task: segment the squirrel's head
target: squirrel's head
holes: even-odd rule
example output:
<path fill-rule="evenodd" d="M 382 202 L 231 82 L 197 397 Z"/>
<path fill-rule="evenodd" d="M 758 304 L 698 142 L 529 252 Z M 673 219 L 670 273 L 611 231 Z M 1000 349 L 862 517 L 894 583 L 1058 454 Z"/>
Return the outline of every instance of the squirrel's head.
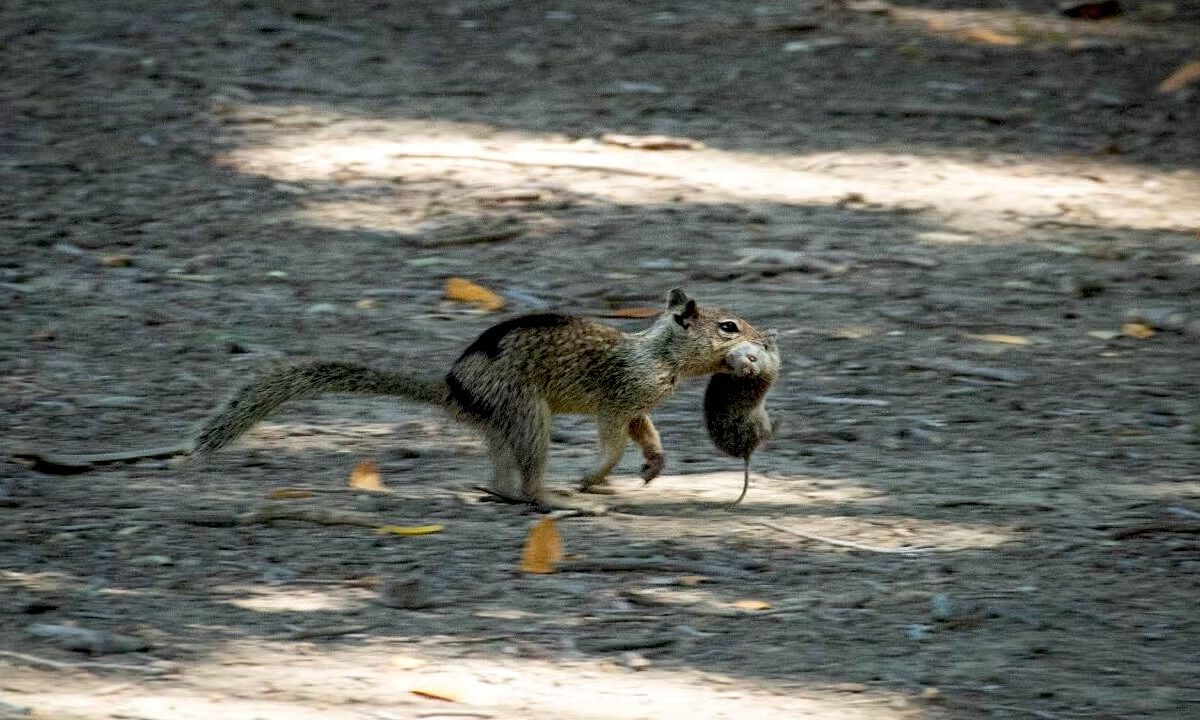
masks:
<path fill-rule="evenodd" d="M 725 310 L 700 306 L 680 288 L 671 290 L 664 322 L 669 324 L 672 335 L 680 343 L 677 355 L 682 361 L 681 372 L 686 376 L 698 376 L 721 372 L 733 372 L 744 375 L 756 375 L 758 366 L 755 350 L 763 352 L 770 342 L 773 348 L 774 340 L 758 330 L 745 320 Z"/>

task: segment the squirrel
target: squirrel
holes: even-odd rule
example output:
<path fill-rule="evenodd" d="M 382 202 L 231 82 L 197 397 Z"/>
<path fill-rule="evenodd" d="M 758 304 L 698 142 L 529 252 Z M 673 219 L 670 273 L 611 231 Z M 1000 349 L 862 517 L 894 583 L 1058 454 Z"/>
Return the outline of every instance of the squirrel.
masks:
<path fill-rule="evenodd" d="M 726 311 L 699 305 L 679 288 L 671 290 L 666 311 L 642 332 L 628 333 L 587 318 L 549 313 L 519 316 L 493 325 L 467 346 L 444 377 L 424 377 L 336 361 L 319 361 L 284 367 L 248 384 L 204 424 L 193 446 L 192 456 L 202 456 L 230 443 L 286 401 L 333 392 L 390 395 L 444 406 L 452 417 L 480 429 L 487 442 L 493 466 L 491 489 L 499 497 L 544 509 L 562 508 L 602 513 L 593 505 L 543 487 L 553 415 L 567 413 L 595 415 L 599 429 L 600 461 L 580 482 L 583 491 L 604 492 L 608 474 L 622 457 L 630 437 L 641 447 L 644 461 L 640 476 L 648 482 L 660 473 L 665 462 L 661 440 L 648 412 L 672 393 L 680 379 L 708 375 L 744 361 L 744 343 L 762 343 L 763 335 L 746 321 Z"/>
<path fill-rule="evenodd" d="M 772 436 L 777 428 L 777 422 L 772 422 L 765 408 L 765 398 L 779 375 L 781 361 L 777 343 L 777 330 L 771 329 L 764 332 L 760 343 L 742 343 L 730 353 L 726 362 L 729 370 L 712 375 L 705 393 L 703 406 L 705 422 L 710 439 L 717 448 L 727 454 L 744 460 L 744 481 L 741 493 L 729 506 L 737 506 L 747 494 L 749 483 L 749 462 L 751 454 Z"/>

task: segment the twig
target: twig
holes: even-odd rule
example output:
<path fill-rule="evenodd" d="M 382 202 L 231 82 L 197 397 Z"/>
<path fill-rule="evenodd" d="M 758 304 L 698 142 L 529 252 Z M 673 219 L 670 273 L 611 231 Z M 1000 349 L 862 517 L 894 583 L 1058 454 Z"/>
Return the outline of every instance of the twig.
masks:
<path fill-rule="evenodd" d="M 520 227 L 505 226 L 501 227 L 485 228 L 460 234 L 441 237 L 432 237 L 420 239 L 418 244 L 423 247 L 446 247 L 499 242 L 512 239 L 518 237 L 524 232 L 524 228 Z"/>
<path fill-rule="evenodd" d="M 293 632 L 276 635 L 271 637 L 272 640 L 279 640 L 290 641 L 336 637 L 363 632 L 370 629 L 370 625 L 336 625 L 329 626 L 300 629 Z"/>
<path fill-rule="evenodd" d="M 802 538 L 835 546 L 876 553 L 889 554 L 901 554 L 910 555 L 928 552 L 928 549 L 912 548 L 886 548 L 837 539 L 795 530 L 766 521 L 758 521 L 752 523 L 787 534 Z"/>
<path fill-rule="evenodd" d="M 528 501 L 511 497 L 498 492 L 495 490 L 486 486 L 482 486 L 476 485 L 471 488 L 484 494 L 484 498 L 481 499 L 482 502 L 489 502 L 514 505 L 531 505 Z"/>
<path fill-rule="evenodd" d="M 175 667 L 151 666 L 143 666 L 111 663 L 59 661 L 11 651 L 0 650 L 0 657 L 6 657 L 30 664 L 57 670 L 76 669 L 102 670 L 135 672 L 152 675 L 164 675 L 175 671 Z"/>
<path fill-rule="evenodd" d="M 949 117 L 967 119 L 980 119 L 997 124 L 1001 124 L 1028 119 L 1029 113 L 1023 110 L 1011 110 L 979 106 L 936 104 L 919 104 L 911 103 L 891 105 L 840 102 L 827 104 L 824 109 L 826 113 L 836 115 L 896 115 L 904 117 L 926 116 L 931 117 Z"/>
<path fill-rule="evenodd" d="M 1002 324 L 995 321 L 950 320 L 927 317 L 916 317 L 898 311 L 881 308 L 875 310 L 876 314 L 893 321 L 910 324 L 923 329 L 940 328 L 944 327 L 976 330 L 986 328 L 993 328 L 1001 325 L 1007 328 L 1020 328 L 1034 330 L 1049 330 L 1056 329 L 1051 324 L 1027 321 L 1021 321 L 1005 320 Z"/>
<path fill-rule="evenodd" d="M 816 395 L 818 396 L 808 396 L 804 398 L 805 401 L 818 404 L 837 405 L 856 405 L 876 407 L 886 407 L 891 405 L 890 401 L 880 399 L 825 396 Z"/>
<path fill-rule="evenodd" d="M 177 444 L 173 445 L 112 452 L 88 454 L 66 454 L 31 452 L 15 452 L 12 459 L 37 471 L 50 474 L 75 474 L 89 471 L 98 466 L 128 462 L 144 459 L 159 459 L 188 454 L 192 449 L 190 444 Z"/>
<path fill-rule="evenodd" d="M 882 264 L 895 264 L 916 267 L 926 269 L 940 268 L 941 262 L 936 259 L 912 255 L 906 255 L 888 256 L 880 255 L 882 256 L 863 257 L 855 258 L 859 263 Z"/>
<path fill-rule="evenodd" d="M 591 652 L 617 652 L 665 647 L 674 643 L 676 639 L 669 635 L 659 635 L 657 636 L 633 636 L 604 639 L 590 642 L 585 641 L 580 644 L 582 648 Z"/>
<path fill-rule="evenodd" d="M 555 563 L 555 569 L 561 572 L 641 572 L 645 571 L 679 573 L 728 578 L 744 576 L 744 574 L 732 568 L 707 564 L 696 564 L 682 563 L 664 558 L 585 558 L 581 559 L 566 560 Z"/>
<path fill-rule="evenodd" d="M 935 359 L 917 359 L 909 362 L 910 367 L 921 369 L 940 370 L 950 372 L 954 374 L 978 377 L 1004 382 L 1017 383 L 1025 382 L 1033 376 L 1029 373 L 1021 371 L 980 366 L 965 362 L 946 358 L 939 358 Z"/>
<path fill-rule="evenodd" d="M 420 159 L 461 160 L 501 164 L 519 167 L 531 167 L 593 172 L 651 178 L 676 181 L 681 180 L 679 176 L 601 165 L 592 165 L 573 163 L 564 163 L 529 161 L 515 160 L 506 158 L 464 154 L 438 153 L 411 153 L 399 152 L 390 154 L 389 157 Z"/>
<path fill-rule="evenodd" d="M 1200 523 L 1185 521 L 1163 520 L 1125 527 L 1114 531 L 1110 537 L 1115 540 L 1121 540 L 1143 535 L 1159 533 L 1189 533 L 1196 534 L 1200 533 Z"/>
<path fill-rule="evenodd" d="M 338 40 L 353 44 L 362 44 L 364 40 L 363 36 L 357 33 L 303 22 L 277 20 L 270 23 L 266 28 L 276 28 L 301 33 L 307 33 Z"/>
<path fill-rule="evenodd" d="M 230 511 L 191 511 L 165 515 L 166 519 L 196 525 L 212 527 L 229 527 L 262 523 L 268 523 L 278 520 L 290 520 L 308 522 L 324 525 L 349 525 L 367 527 L 379 527 L 385 524 L 377 519 L 364 513 L 316 508 L 295 507 L 286 505 L 269 505 L 250 511 L 238 513 Z"/>
<path fill-rule="evenodd" d="M 672 609 L 697 615 L 733 618 L 757 618 L 811 611 L 811 602 L 792 603 L 784 606 L 761 609 L 749 609 L 715 603 L 711 601 L 665 596 L 652 591 L 631 589 L 620 592 L 621 596 L 635 605 Z"/>

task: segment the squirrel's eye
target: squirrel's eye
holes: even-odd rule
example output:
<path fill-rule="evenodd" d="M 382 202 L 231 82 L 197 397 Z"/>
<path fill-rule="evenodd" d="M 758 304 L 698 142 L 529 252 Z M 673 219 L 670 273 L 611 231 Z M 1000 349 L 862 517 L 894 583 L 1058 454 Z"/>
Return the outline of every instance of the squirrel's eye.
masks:
<path fill-rule="evenodd" d="M 737 323 L 732 321 L 724 321 L 718 324 L 719 330 L 726 333 L 736 333 L 740 331 Z"/>

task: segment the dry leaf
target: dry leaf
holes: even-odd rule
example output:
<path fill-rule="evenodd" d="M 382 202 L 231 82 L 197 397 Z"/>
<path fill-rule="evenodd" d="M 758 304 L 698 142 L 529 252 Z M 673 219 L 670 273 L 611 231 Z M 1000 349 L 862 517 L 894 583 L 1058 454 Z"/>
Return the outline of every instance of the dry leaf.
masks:
<path fill-rule="evenodd" d="M 536 524 L 529 535 L 523 551 L 520 568 L 523 572 L 543 574 L 556 572 L 552 564 L 564 559 L 564 552 L 559 532 L 556 523 L 552 518 L 546 517 Z"/>
<path fill-rule="evenodd" d="M 445 292 L 446 298 L 455 301 L 475 304 L 489 311 L 495 311 L 504 307 L 505 301 L 501 296 L 486 288 L 463 278 L 454 277 L 446 280 Z"/>
<path fill-rule="evenodd" d="M 989 333 L 985 334 L 970 335 L 973 339 L 1002 344 L 1026 346 L 1032 344 L 1029 340 L 1021 336 L 1005 334 L 996 334 Z"/>
<path fill-rule="evenodd" d="M 683 575 L 678 580 L 679 584 L 685 586 L 696 586 L 708 580 L 707 576 L 699 575 Z"/>
<path fill-rule="evenodd" d="M 1004 46 L 1013 46 L 1020 45 L 1024 42 L 1020 37 L 1013 35 L 999 32 L 985 28 L 971 28 L 961 32 L 961 37 L 967 40 L 991 45 Z"/>
<path fill-rule="evenodd" d="M 391 534 L 405 536 L 415 536 L 433 534 L 438 533 L 444 530 L 444 525 L 436 524 L 430 524 L 432 525 L 416 526 L 382 525 L 377 528 L 377 534 Z"/>
<path fill-rule="evenodd" d="M 1154 329 L 1144 324 L 1136 322 L 1130 322 L 1122 325 L 1121 333 L 1126 336 L 1137 339 L 1149 339 L 1157 333 Z"/>
<path fill-rule="evenodd" d="M 1172 93 L 1200 80 L 1200 60 L 1193 60 L 1185 63 L 1173 72 L 1159 84 L 1158 89 L 1159 93 Z"/>
<path fill-rule="evenodd" d="M 622 308 L 603 313 L 602 316 L 613 318 L 640 319 L 656 317 L 663 311 L 659 308 L 643 307 L 632 307 L 628 308 Z"/>
<path fill-rule="evenodd" d="M 733 606 L 739 609 L 753 611 L 765 610 L 772 608 L 771 604 L 765 601 L 754 599 L 744 599 L 733 602 Z"/>
<path fill-rule="evenodd" d="M 356 489 L 378 492 L 388 492 L 387 488 L 383 486 L 378 466 L 373 461 L 362 461 L 353 470 L 349 480 L 349 486 Z"/>
<path fill-rule="evenodd" d="M 267 498 L 273 500 L 298 499 L 314 497 L 314 492 L 307 490 L 292 488 L 280 488 L 269 491 Z"/>

